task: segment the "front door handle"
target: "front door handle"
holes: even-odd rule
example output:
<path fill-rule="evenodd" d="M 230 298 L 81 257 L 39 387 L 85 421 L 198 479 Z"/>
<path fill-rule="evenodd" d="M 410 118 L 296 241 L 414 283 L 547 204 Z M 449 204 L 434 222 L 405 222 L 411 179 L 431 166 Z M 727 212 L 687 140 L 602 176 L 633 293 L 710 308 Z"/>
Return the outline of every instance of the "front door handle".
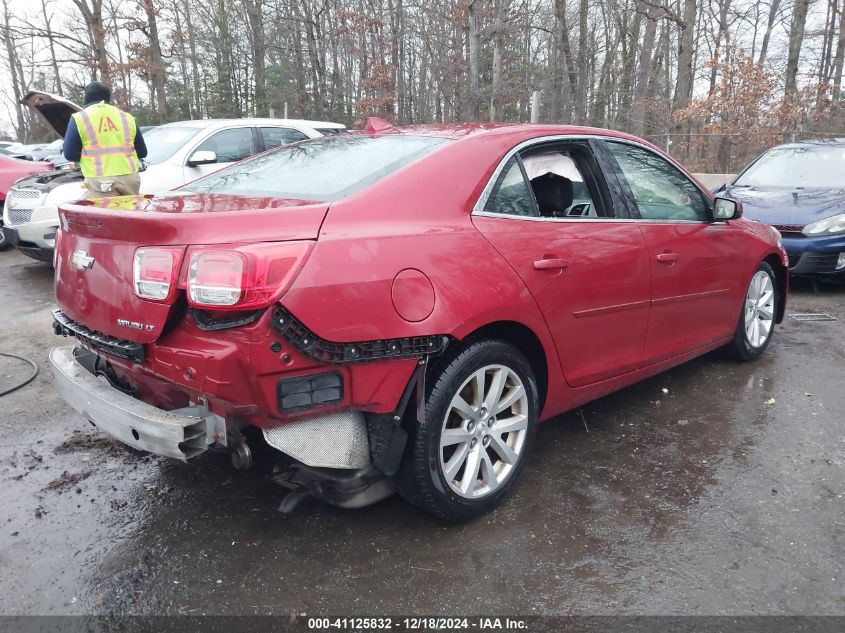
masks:
<path fill-rule="evenodd" d="M 673 264 L 679 260 L 679 255 L 676 253 L 662 253 L 657 255 L 657 261 L 662 263 Z"/>
<path fill-rule="evenodd" d="M 569 266 L 569 262 L 565 260 L 556 258 L 546 258 L 534 261 L 533 265 L 536 270 L 561 270 L 565 269 Z"/>

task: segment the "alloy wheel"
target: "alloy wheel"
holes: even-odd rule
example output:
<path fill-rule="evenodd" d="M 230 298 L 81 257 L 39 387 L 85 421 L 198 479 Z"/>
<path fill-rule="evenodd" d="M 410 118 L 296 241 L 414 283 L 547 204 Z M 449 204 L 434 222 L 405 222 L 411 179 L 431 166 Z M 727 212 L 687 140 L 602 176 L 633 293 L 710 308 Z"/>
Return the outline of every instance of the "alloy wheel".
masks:
<path fill-rule="evenodd" d="M 759 348 L 765 344 L 771 332 L 773 326 L 775 298 L 774 286 L 770 275 L 760 269 L 752 279 L 746 296 L 745 309 L 745 330 L 747 343 L 754 348 Z"/>
<path fill-rule="evenodd" d="M 489 494 L 497 489 L 508 479 L 521 457 L 527 435 L 529 410 L 527 392 L 522 380 L 513 370 L 503 365 L 488 365 L 476 371 L 466 379 L 452 398 L 443 422 L 439 449 L 441 470 L 452 491 L 464 498 L 478 498 Z"/>

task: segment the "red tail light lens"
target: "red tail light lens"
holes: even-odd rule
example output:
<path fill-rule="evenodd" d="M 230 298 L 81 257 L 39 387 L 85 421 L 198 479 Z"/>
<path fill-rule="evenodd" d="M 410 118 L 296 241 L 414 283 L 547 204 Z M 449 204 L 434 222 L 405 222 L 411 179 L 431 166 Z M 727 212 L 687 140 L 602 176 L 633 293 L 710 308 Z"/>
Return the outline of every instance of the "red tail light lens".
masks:
<path fill-rule="evenodd" d="M 293 241 L 289 242 L 195 247 L 189 248 L 186 285 L 189 304 L 199 307 L 223 310 L 247 310 L 265 307 L 279 298 L 290 285 L 313 247 L 313 241 Z"/>
<path fill-rule="evenodd" d="M 191 254 L 188 273 L 188 292 L 190 301 L 196 304 L 208 306 L 229 306 L 237 304 L 241 298 L 243 287 L 243 281 L 244 259 L 240 253 L 221 251 L 209 251 Z"/>
<path fill-rule="evenodd" d="M 180 261 L 181 249 L 163 248 L 141 248 L 135 251 L 133 270 L 134 289 L 137 296 L 144 299 L 156 301 L 167 301 L 171 296 L 171 290 L 175 284 L 176 274 Z"/>

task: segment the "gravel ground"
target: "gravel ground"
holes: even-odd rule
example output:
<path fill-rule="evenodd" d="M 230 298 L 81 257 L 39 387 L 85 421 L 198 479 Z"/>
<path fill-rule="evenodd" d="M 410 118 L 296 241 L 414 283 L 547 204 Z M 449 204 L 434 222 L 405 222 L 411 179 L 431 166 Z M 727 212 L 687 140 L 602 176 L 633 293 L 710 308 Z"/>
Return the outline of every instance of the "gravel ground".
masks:
<path fill-rule="evenodd" d="M 35 382 L 1 400 L 0 477 L 0 614 L 249 614 L 334 613 L 707 614 L 845 614 L 845 389 L 845 290 L 795 285 L 789 312 L 827 312 L 838 319 L 831 322 L 784 321 L 767 353 L 755 364 L 739 365 L 712 354 L 594 403 L 541 426 L 536 451 L 522 483 L 501 508 L 468 525 L 448 526 L 425 517 L 396 497 L 364 510 L 345 511 L 316 503 L 305 504 L 290 516 L 276 512 L 284 491 L 252 475 L 233 471 L 224 456 L 210 454 L 189 465 L 132 454 L 91 427 L 59 399 L 52 389 L 47 357 L 57 339 L 51 334 L 52 270 L 13 252 L 0 253 L 0 351 L 30 356 L 42 369 Z M 0 390 L 26 373 L 24 364 L 0 357 Z"/>

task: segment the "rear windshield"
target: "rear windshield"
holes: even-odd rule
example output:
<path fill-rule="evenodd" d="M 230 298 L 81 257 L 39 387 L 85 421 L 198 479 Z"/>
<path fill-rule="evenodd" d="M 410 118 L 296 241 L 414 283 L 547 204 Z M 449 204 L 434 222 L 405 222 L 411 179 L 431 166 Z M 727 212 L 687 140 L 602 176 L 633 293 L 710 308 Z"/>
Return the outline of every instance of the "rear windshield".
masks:
<path fill-rule="evenodd" d="M 170 158 L 190 140 L 200 132 L 202 128 L 194 127 L 163 126 L 154 128 L 142 133 L 148 150 L 147 156 L 144 160 L 148 164 L 158 164 Z"/>
<path fill-rule="evenodd" d="M 824 147 L 786 147 L 772 149 L 759 158 L 734 184 L 738 186 L 828 188 L 841 188 L 845 183 L 845 147 Z"/>
<path fill-rule="evenodd" d="M 245 195 L 257 195 L 314 201 L 336 201 L 365 188 L 447 142 L 441 138 L 406 136 L 371 137 L 360 135 L 334 135 L 287 146 L 249 159 L 188 184 L 185 189 L 196 192 L 234 193 Z"/>

